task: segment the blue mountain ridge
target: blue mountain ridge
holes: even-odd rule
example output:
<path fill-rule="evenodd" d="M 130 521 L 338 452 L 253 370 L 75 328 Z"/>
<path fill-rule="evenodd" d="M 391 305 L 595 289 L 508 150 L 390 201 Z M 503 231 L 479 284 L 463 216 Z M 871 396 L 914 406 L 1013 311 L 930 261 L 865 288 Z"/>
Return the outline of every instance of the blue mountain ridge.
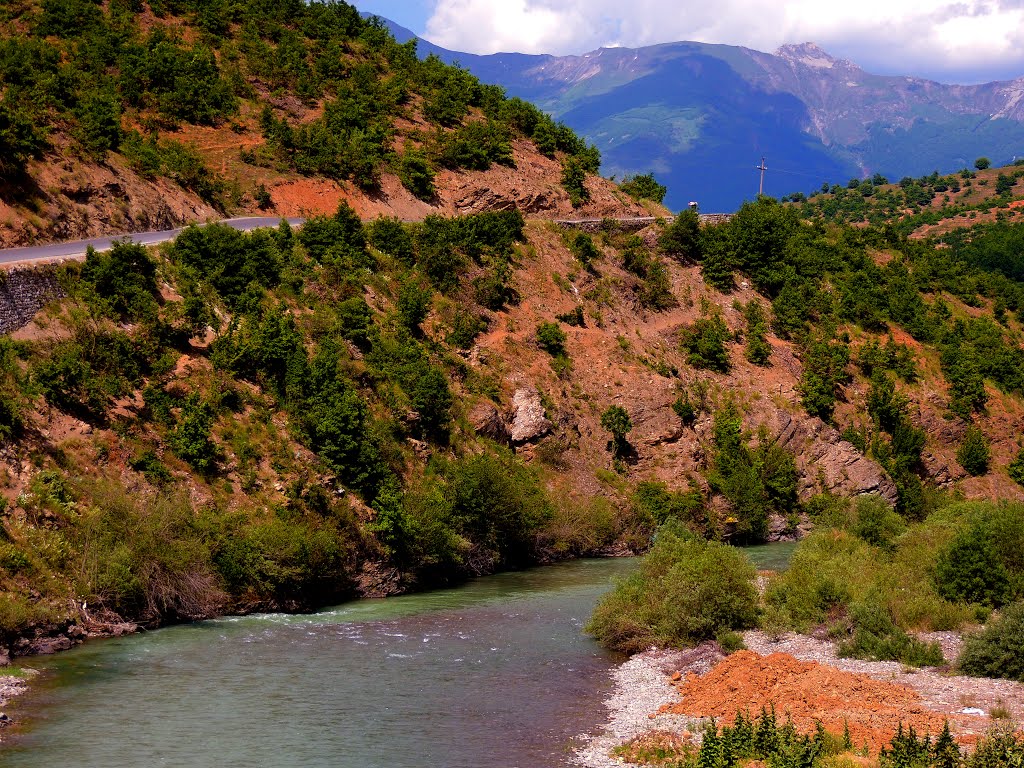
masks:
<path fill-rule="evenodd" d="M 602 174 L 615 177 L 651 172 L 670 189 L 665 204 L 677 210 L 696 200 L 704 211 L 730 211 L 758 194 L 760 158 L 766 157 L 765 193 L 776 197 L 879 173 L 891 179 L 960 170 L 984 154 L 997 163 L 1008 163 L 1024 152 L 1024 79 L 971 86 L 947 85 L 917 78 L 873 75 L 847 61 L 835 59 L 813 44 L 783 46 L 773 55 L 735 46 L 683 42 L 633 49 L 601 49 L 578 57 L 508 53 L 481 55 L 451 51 L 418 38 L 418 53 L 461 65 L 483 81 L 500 85 L 511 95 L 530 100 L 598 146 L 603 156 Z M 403 42 L 417 37 L 412 31 L 382 18 L 395 37 Z"/>

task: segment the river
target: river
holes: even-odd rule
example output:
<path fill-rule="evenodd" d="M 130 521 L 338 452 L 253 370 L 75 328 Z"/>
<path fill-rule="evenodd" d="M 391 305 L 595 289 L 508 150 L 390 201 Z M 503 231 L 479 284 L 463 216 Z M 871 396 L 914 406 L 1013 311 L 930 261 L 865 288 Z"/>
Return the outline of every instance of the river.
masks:
<path fill-rule="evenodd" d="M 603 719 L 610 669 L 617 660 L 580 632 L 598 597 L 636 564 L 633 560 L 586 560 L 478 579 L 461 587 L 381 600 L 357 601 L 309 615 L 261 615 L 225 618 L 93 643 L 28 664 L 44 670 L 43 680 L 11 709 L 17 719 L 28 718 L 29 726 L 8 734 L 0 755 L 0 767 L 136 768 L 144 765 L 190 768 L 348 768 L 545 768 L 564 764 L 581 732 L 593 730 Z M 792 546 L 774 545 L 749 550 L 758 567 L 783 567 Z"/>

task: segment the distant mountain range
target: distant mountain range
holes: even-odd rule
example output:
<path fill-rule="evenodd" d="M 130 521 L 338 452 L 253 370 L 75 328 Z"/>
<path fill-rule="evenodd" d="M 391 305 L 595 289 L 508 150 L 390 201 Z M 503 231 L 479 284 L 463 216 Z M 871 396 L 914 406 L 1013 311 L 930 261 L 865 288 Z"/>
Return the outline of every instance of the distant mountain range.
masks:
<path fill-rule="evenodd" d="M 774 55 L 736 46 L 683 42 L 639 48 L 602 49 L 576 57 L 503 53 L 486 56 L 449 51 L 421 39 L 419 53 L 459 63 L 486 82 L 504 86 L 509 94 L 530 100 L 595 143 L 604 156 L 603 174 L 620 176 L 651 171 L 670 188 L 667 204 L 675 210 L 696 199 L 704 210 L 731 210 L 758 193 L 760 157 L 766 156 L 765 193 L 777 196 L 878 173 L 892 180 L 939 171 L 945 173 L 969 166 L 982 154 L 1000 165 L 1024 154 L 1024 78 L 969 86 L 943 84 L 919 78 L 871 75 L 849 61 L 834 58 L 813 43 L 782 46 Z M 411 31 L 389 22 L 393 33 L 401 42 L 416 37 Z"/>

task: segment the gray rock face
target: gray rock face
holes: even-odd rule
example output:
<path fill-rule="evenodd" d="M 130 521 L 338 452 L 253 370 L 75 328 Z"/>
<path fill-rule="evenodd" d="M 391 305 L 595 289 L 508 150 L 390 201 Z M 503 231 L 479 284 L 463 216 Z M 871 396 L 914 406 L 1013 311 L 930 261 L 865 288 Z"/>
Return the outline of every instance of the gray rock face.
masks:
<path fill-rule="evenodd" d="M 800 489 L 805 496 L 809 490 L 822 485 L 831 492 L 846 496 L 878 494 L 893 506 L 896 502 L 897 492 L 895 484 L 878 464 L 859 453 L 855 446 L 841 438 L 836 430 L 817 419 L 797 420 L 778 410 L 773 430 L 776 441 L 795 455 L 800 475 Z"/>
<path fill-rule="evenodd" d="M 468 419 L 475 432 L 500 444 L 509 445 L 511 441 L 511 436 L 508 426 L 497 408 L 490 403 L 484 402 L 475 406 L 468 415 Z"/>
<path fill-rule="evenodd" d="M 544 408 L 538 391 L 531 387 L 525 387 L 516 391 L 513 397 L 511 409 L 512 414 L 510 436 L 513 443 L 520 444 L 536 440 L 549 432 L 553 426 L 546 417 Z"/>

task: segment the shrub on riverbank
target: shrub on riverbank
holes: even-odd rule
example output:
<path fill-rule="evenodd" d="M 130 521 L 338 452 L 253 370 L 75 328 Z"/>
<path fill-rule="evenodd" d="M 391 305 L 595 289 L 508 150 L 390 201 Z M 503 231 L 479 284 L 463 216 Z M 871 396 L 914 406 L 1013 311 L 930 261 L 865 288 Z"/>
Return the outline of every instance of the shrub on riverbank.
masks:
<path fill-rule="evenodd" d="M 958 661 L 959 669 L 968 674 L 989 677 L 1004 678 L 1024 682 L 1024 602 L 1020 602 L 1006 608 L 999 617 L 992 620 L 982 632 L 967 636 L 964 648 Z"/>
<path fill-rule="evenodd" d="M 841 652 L 863 658 L 896 659 L 908 664 L 936 664 L 941 659 L 936 650 L 914 641 L 908 631 L 956 629 L 986 614 L 987 607 L 1020 598 L 1024 574 L 1024 504 L 959 503 L 941 509 L 922 523 L 912 524 L 905 530 L 874 504 L 859 501 L 855 513 L 831 513 L 828 520 L 839 528 L 821 528 L 800 544 L 787 571 L 774 579 L 765 594 L 766 616 L 772 625 L 807 631 L 816 625 L 826 624 L 833 635 L 842 638 Z"/>
<path fill-rule="evenodd" d="M 608 649 L 633 654 L 652 646 L 688 647 L 727 631 L 744 629 L 753 626 L 757 617 L 757 593 L 754 568 L 740 550 L 721 543 L 698 540 L 679 525 L 668 525 L 659 530 L 655 544 L 636 572 L 622 581 L 598 604 L 586 629 Z"/>

